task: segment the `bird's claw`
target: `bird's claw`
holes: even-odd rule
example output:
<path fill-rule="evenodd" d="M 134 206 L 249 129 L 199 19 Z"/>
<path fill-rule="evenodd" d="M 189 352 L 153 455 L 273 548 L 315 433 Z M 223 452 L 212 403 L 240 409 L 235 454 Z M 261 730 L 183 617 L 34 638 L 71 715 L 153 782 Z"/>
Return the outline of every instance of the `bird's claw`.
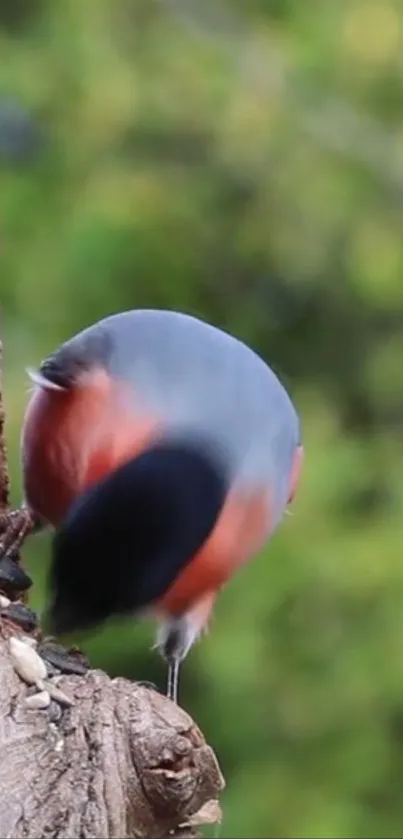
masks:
<path fill-rule="evenodd" d="M 149 681 L 141 680 L 135 682 L 136 685 L 140 687 L 144 687 L 148 689 L 153 690 L 156 692 L 159 692 L 157 686 L 153 683 Z"/>

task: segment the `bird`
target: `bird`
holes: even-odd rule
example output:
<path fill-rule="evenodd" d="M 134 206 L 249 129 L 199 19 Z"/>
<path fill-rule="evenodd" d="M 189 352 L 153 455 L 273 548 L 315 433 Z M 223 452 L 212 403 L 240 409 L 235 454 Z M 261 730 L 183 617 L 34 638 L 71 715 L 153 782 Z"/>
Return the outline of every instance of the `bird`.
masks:
<path fill-rule="evenodd" d="M 54 635 L 80 630 L 94 631 L 112 616 L 152 617 L 157 623 L 156 647 L 168 665 L 167 696 L 177 703 L 180 667 L 193 645 L 207 629 L 216 599 L 233 575 L 259 552 L 281 521 L 298 487 L 304 453 L 299 415 L 279 377 L 255 350 L 233 335 L 191 314 L 161 309 L 136 309 L 109 315 L 66 340 L 36 368 L 28 371 L 33 387 L 25 413 L 21 435 L 23 505 L 35 526 L 53 529 L 48 584 L 47 616 Z"/>

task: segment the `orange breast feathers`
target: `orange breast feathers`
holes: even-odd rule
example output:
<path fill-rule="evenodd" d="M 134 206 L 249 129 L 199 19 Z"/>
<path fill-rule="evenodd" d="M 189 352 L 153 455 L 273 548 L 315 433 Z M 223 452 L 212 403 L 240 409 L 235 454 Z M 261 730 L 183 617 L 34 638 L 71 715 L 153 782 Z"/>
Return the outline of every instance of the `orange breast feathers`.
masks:
<path fill-rule="evenodd" d="M 238 490 L 229 494 L 226 503 L 213 531 L 203 546 L 181 573 L 157 604 L 155 610 L 157 616 L 176 616 L 186 613 L 190 615 L 193 623 L 201 627 L 206 624 L 217 593 L 236 571 L 258 552 L 270 534 L 272 527 L 270 511 L 270 498 L 267 492 L 260 490 L 243 494 Z M 303 459 L 303 449 L 300 445 L 295 452 L 290 476 L 288 504 L 293 501 L 299 481 Z"/>
<path fill-rule="evenodd" d="M 207 606 L 212 605 L 213 595 L 228 581 L 230 577 L 258 551 L 270 531 L 270 509 L 268 495 L 261 491 L 248 495 L 233 491 L 228 497 L 221 514 L 210 536 L 202 547 L 180 574 L 165 594 L 155 606 L 156 616 L 171 616 L 180 615 L 190 611 L 197 613 L 199 605 L 203 616 Z"/>
<path fill-rule="evenodd" d="M 34 512 L 54 526 L 58 525 L 64 517 L 70 504 L 84 489 L 139 452 L 158 435 L 158 424 L 156 420 L 140 412 L 136 415 L 132 397 L 130 401 L 124 385 L 113 381 L 103 369 L 84 374 L 74 387 L 67 390 L 52 390 L 41 387 L 35 390 L 27 409 L 22 435 L 22 449 L 25 492 L 27 502 Z"/>

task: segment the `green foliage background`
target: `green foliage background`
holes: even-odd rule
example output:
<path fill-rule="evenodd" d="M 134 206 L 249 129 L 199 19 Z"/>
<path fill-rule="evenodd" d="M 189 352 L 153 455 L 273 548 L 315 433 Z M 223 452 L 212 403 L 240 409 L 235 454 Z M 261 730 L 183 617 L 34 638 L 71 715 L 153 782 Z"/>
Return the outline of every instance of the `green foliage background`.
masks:
<path fill-rule="evenodd" d="M 268 358 L 290 388 L 302 415 L 307 458 L 298 499 L 268 549 L 223 592 L 209 636 L 193 651 L 183 670 L 182 700 L 216 748 L 227 780 L 222 837 L 401 837 L 403 833 L 403 560 L 402 556 L 403 280 L 403 5 L 397 0 L 254 0 L 223 3 L 213 0 L 5 0 L 0 7 L 0 293 L 6 351 L 5 378 L 14 502 L 20 501 L 18 434 L 29 391 L 25 371 L 71 333 L 114 310 L 145 306 L 171 307 L 193 312 L 239 334 Z M 94 663 L 112 673 L 164 683 L 165 669 L 151 650 L 152 626 L 113 625 L 84 644 Z M 43 608 L 48 538 L 40 536 L 26 547 L 26 559 L 36 583 L 32 603 Z"/>

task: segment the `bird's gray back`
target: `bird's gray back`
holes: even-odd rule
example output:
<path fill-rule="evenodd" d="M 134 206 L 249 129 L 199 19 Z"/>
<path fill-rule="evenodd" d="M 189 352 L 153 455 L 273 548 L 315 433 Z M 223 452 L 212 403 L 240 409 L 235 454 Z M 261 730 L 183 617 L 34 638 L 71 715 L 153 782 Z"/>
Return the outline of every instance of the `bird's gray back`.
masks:
<path fill-rule="evenodd" d="M 276 495 L 285 505 L 293 457 L 299 441 L 299 423 L 297 414 L 287 393 L 275 374 L 256 353 L 236 338 L 192 316 L 169 311 L 149 310 L 135 310 L 110 316 L 76 336 L 64 345 L 64 352 L 95 362 L 99 360 L 105 364 L 111 375 L 131 383 L 137 406 L 163 417 L 167 432 L 174 434 L 200 434 L 214 443 L 227 458 L 234 479 L 254 482 L 263 481 L 276 489 Z"/>

